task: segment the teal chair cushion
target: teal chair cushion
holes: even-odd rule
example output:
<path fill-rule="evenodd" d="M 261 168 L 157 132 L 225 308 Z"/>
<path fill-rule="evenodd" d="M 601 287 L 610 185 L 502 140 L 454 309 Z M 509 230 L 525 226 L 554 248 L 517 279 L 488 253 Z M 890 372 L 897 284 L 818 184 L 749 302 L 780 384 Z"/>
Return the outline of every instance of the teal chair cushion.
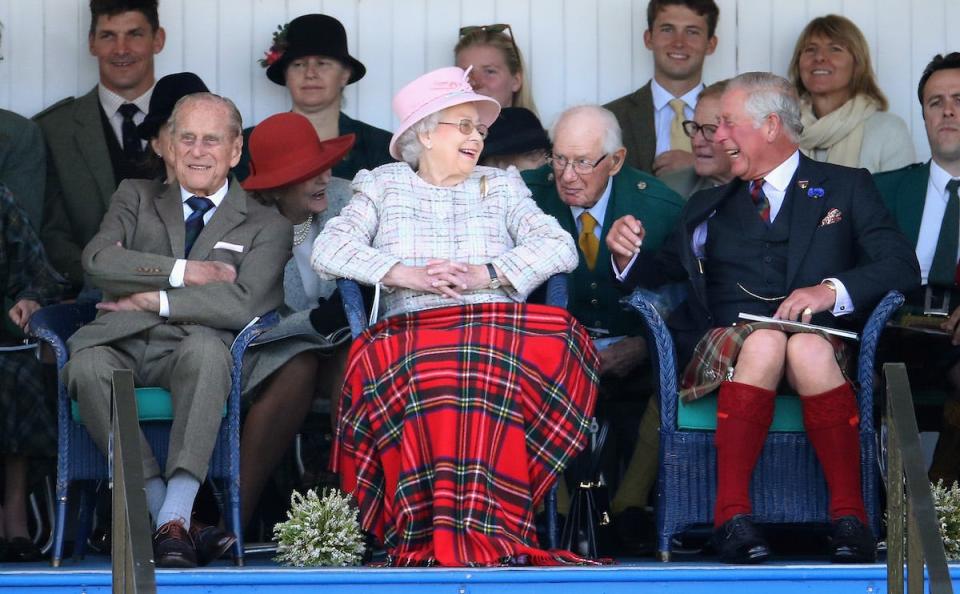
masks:
<path fill-rule="evenodd" d="M 135 393 L 137 402 L 138 418 L 141 422 L 148 421 L 173 421 L 173 409 L 171 395 L 166 389 L 155 387 L 136 388 Z M 77 403 L 74 399 L 71 403 L 71 412 L 73 420 L 82 424 Z M 226 405 L 222 416 L 226 417 Z"/>
<path fill-rule="evenodd" d="M 678 402 L 677 415 L 678 429 L 712 431 L 716 430 L 717 398 L 716 394 L 711 394 L 688 403 L 682 401 Z M 774 419 L 769 431 L 776 432 L 804 432 L 801 407 L 798 395 L 778 395 L 775 399 Z"/>

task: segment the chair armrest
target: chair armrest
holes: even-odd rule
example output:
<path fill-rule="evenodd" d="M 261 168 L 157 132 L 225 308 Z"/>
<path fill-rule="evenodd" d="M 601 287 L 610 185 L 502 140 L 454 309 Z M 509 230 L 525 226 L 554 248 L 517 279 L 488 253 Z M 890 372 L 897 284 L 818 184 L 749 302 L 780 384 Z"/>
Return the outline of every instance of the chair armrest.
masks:
<path fill-rule="evenodd" d="M 649 349 L 651 361 L 658 374 L 659 399 L 661 419 L 661 433 L 673 433 L 677 426 L 677 405 L 678 393 L 675 350 L 673 340 L 665 323 L 653 305 L 643 297 L 639 290 L 620 300 L 624 304 L 630 306 L 639 313 L 648 331 L 648 338 L 652 339 L 655 348 Z"/>
<path fill-rule="evenodd" d="M 551 276 L 546 283 L 546 292 L 545 303 L 548 305 L 566 309 L 568 304 L 568 275 L 565 273 L 558 273 Z"/>
<path fill-rule="evenodd" d="M 355 338 L 361 334 L 367 326 L 367 317 L 362 295 L 359 286 L 356 281 L 349 279 L 341 278 L 336 281 L 343 304 L 344 310 L 353 338 Z"/>
<path fill-rule="evenodd" d="M 91 302 L 59 304 L 44 307 L 32 314 L 28 327 L 28 334 L 49 345 L 55 353 L 58 371 L 66 364 L 68 355 L 66 342 L 75 331 L 95 318 L 96 314 L 95 303 Z"/>
<path fill-rule="evenodd" d="M 276 310 L 275 309 L 252 321 L 236 336 L 231 346 L 231 354 L 235 362 L 242 360 L 245 351 L 253 341 L 263 333 L 279 323 L 280 317 Z"/>
<path fill-rule="evenodd" d="M 883 298 L 873 310 L 865 325 L 861 334 L 858 362 L 859 404 L 860 423 L 869 427 L 873 427 L 873 410 L 874 376 L 876 351 L 882 331 L 891 317 L 904 303 L 904 295 L 891 289 Z"/>

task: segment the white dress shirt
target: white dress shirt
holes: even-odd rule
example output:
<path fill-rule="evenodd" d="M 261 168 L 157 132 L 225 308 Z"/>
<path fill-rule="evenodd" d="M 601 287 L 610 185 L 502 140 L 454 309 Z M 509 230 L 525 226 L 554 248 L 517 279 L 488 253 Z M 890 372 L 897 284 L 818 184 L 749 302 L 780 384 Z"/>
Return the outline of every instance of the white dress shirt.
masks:
<path fill-rule="evenodd" d="M 570 206 L 577 228 L 578 234 L 582 232 L 582 224 L 580 220 L 580 216 L 584 211 L 589 212 L 592 217 L 596 220 L 596 225 L 594 229 L 594 233 L 598 239 L 602 241 L 602 233 L 606 210 L 612 190 L 613 177 L 610 177 L 607 185 L 599 200 L 593 206 L 588 209 L 577 206 Z"/>
<path fill-rule="evenodd" d="M 123 146 L 123 138 L 122 129 L 123 117 L 119 111 L 120 106 L 127 103 L 132 103 L 140 109 L 133 117 L 134 123 L 138 125 L 143 122 L 149 110 L 149 104 L 153 90 L 153 86 L 145 93 L 133 100 L 129 101 L 98 83 L 98 97 L 102 107 L 121 147 Z M 146 140 L 141 140 L 141 149 L 145 148 Z"/>
<path fill-rule="evenodd" d="M 668 102 L 675 98 L 672 94 L 661 86 L 655 79 L 651 79 L 651 90 L 653 99 L 656 140 L 655 156 L 671 149 L 670 140 L 671 123 L 674 118 L 674 112 Z M 684 113 L 685 119 L 693 119 L 694 111 L 697 102 L 697 98 L 705 86 L 702 82 L 680 97 L 685 102 Z"/>
<path fill-rule="evenodd" d="M 228 192 L 228 183 L 226 180 L 222 187 L 211 195 L 206 197 L 212 202 L 214 206 L 205 212 L 203 217 L 204 225 L 208 223 Z M 177 259 L 172 269 L 169 279 L 170 286 L 174 288 L 184 287 L 184 276 L 186 263 L 186 259 Z M 184 223 L 194 210 L 187 204 L 187 200 L 195 195 L 180 185 L 180 191 L 182 203 Z M 163 317 L 169 317 L 169 302 L 167 296 L 166 291 L 160 290 L 160 315 Z"/>
<path fill-rule="evenodd" d="M 950 174 L 937 164 L 935 160 L 931 160 L 929 178 L 916 249 L 916 255 L 920 266 L 922 283 L 926 285 L 939 238 L 940 229 L 948 198 L 946 186 L 952 178 Z"/>

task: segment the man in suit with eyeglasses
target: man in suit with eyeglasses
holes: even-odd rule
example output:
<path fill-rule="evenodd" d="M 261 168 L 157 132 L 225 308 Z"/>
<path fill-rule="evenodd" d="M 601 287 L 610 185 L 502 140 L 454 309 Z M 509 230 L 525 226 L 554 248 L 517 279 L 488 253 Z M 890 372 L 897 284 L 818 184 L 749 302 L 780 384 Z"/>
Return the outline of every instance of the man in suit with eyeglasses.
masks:
<path fill-rule="evenodd" d="M 688 299 L 668 317 L 682 368 L 681 396 L 689 401 L 719 388 L 715 441 L 717 452 L 717 493 L 714 511 L 714 543 L 723 561 L 731 563 L 759 563 L 770 557 L 769 546 L 752 521 L 749 483 L 772 421 L 775 392 L 784 379 L 800 396 L 804 426 L 823 469 L 830 494 L 831 560 L 835 562 L 869 562 L 875 559 L 875 539 L 868 525 L 861 491 L 858 410 L 854 389 L 843 372 L 849 348 L 834 336 L 819 332 L 787 333 L 774 323 L 738 324 L 740 312 L 835 327 L 857 323 L 848 317 L 866 315 L 891 288 L 907 293 L 919 284 L 919 269 L 913 252 L 884 206 L 868 172 L 813 161 L 799 154 L 800 118 L 799 98 L 790 82 L 774 74 L 754 72 L 732 78 L 721 100 L 721 120 L 713 140 L 729 155 L 737 181 L 695 194 L 688 202 L 679 224 L 658 254 L 650 254 L 644 244 L 644 224 L 626 216 L 614 223 L 606 239 L 623 287 L 656 286 L 665 281 L 688 281 Z"/>

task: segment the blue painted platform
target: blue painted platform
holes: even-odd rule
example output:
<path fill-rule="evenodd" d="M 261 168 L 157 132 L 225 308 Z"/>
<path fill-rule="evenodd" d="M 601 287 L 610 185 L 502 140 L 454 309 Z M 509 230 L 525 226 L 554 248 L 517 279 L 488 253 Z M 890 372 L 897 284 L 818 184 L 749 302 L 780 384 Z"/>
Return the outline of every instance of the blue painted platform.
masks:
<path fill-rule="evenodd" d="M 422 568 L 416 569 L 361 568 L 347 569 L 316 569 L 280 568 L 264 558 L 244 568 L 236 568 L 224 562 L 209 568 L 194 570 L 158 570 L 157 575 L 158 591 L 162 593 L 255 593 L 284 594 L 298 592 L 322 592 L 326 594 L 390 593 L 497 594 L 528 594 L 572 592 L 579 594 L 668 592 L 672 594 L 832 593 L 841 594 L 859 593 L 878 594 L 886 592 L 886 567 L 881 564 L 841 566 L 811 563 L 775 563 L 752 567 L 729 566 L 706 562 L 659 563 L 652 561 L 629 561 L 606 567 L 461 569 Z M 53 569 L 45 564 L 0 565 L 0 592 L 96 594 L 111 592 L 110 568 L 104 557 Z M 955 589 L 960 590 L 960 563 L 950 567 Z"/>

